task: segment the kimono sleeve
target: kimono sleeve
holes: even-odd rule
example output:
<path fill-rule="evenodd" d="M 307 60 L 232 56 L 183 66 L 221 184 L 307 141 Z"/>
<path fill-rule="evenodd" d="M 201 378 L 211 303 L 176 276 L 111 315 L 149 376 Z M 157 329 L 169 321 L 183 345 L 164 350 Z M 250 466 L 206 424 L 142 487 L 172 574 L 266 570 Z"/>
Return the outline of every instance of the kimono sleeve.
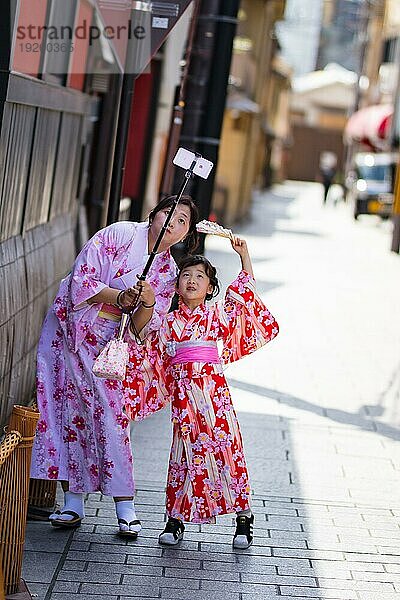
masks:
<path fill-rule="evenodd" d="M 109 285 L 112 274 L 112 265 L 117 253 L 126 242 L 120 232 L 118 226 L 115 224 L 101 230 L 90 239 L 85 245 L 76 259 L 71 273 L 70 286 L 70 296 L 73 310 L 79 310 L 87 306 L 87 301 Z"/>
<path fill-rule="evenodd" d="M 242 270 L 236 280 L 228 287 L 225 298 L 220 309 L 220 317 L 223 334 L 223 349 L 221 355 L 223 363 L 227 364 L 238 360 L 243 357 L 252 353 L 273 339 L 278 333 L 279 329 L 278 324 L 256 292 L 254 279 L 246 271 Z"/>
<path fill-rule="evenodd" d="M 166 379 L 166 370 L 163 358 L 163 346 L 157 334 L 154 331 L 146 340 L 145 345 L 139 348 L 136 344 L 131 343 L 129 348 L 130 356 L 125 380 L 123 382 L 123 395 L 125 411 L 127 415 L 130 419 L 139 421 L 163 408 L 172 400 L 167 390 Z"/>
<path fill-rule="evenodd" d="M 98 232 L 85 244 L 75 261 L 70 275 L 62 280 L 58 293 L 55 299 L 53 309 L 64 332 L 69 350 L 73 352 L 77 352 L 83 340 L 93 325 L 102 304 L 96 303 L 91 304 L 87 301 L 109 285 L 112 275 L 114 261 L 119 261 L 118 256 L 124 255 L 126 243 L 131 241 L 136 230 L 134 226 L 128 237 L 119 224 L 114 224 Z"/>

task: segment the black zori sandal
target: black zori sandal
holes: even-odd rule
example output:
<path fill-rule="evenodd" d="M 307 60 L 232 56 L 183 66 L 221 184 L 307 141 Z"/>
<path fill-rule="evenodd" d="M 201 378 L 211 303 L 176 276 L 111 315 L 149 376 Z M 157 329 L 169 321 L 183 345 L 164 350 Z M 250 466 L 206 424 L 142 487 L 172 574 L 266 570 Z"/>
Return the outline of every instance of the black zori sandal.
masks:
<path fill-rule="evenodd" d="M 141 529 L 141 524 L 140 520 L 134 520 L 129 522 L 124 519 L 120 518 L 119 517 L 118 522 L 119 528 L 118 535 L 122 537 L 129 537 L 132 539 L 136 539 Z M 127 527 L 127 529 L 121 529 L 121 525 Z M 135 529 L 131 530 L 131 526 L 135 526 Z"/>
<path fill-rule="evenodd" d="M 50 521 L 52 526 L 60 528 L 75 528 L 81 526 L 82 518 L 79 514 L 74 511 L 67 510 L 61 511 L 57 510 L 54 514 L 63 515 L 68 515 L 74 517 L 70 520 L 56 519 L 51 519 Z"/>

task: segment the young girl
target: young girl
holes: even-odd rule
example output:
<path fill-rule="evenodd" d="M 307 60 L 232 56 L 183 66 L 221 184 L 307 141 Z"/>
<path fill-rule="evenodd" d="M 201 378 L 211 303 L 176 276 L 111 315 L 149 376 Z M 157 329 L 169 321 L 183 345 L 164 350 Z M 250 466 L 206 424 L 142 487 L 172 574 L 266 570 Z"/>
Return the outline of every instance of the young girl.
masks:
<path fill-rule="evenodd" d="M 173 438 L 169 463 L 166 492 L 167 524 L 159 539 L 160 544 L 175 545 L 183 538 L 184 521 L 199 523 L 214 522 L 217 515 L 236 512 L 236 530 L 233 541 L 234 548 L 247 548 L 253 541 L 253 517 L 250 504 L 251 491 L 239 426 L 223 370 L 223 366 L 253 352 L 274 338 L 278 332 L 278 325 L 256 293 L 251 261 L 245 240 L 235 237 L 231 246 L 241 256 L 242 269 L 237 278 L 228 288 L 223 302 L 207 306 L 206 302 L 219 292 L 219 286 L 215 269 L 204 256 L 189 256 L 181 263 L 177 284 L 179 308 L 165 316 L 160 329 L 147 346 L 147 361 L 142 366 L 140 379 L 137 362 L 133 361 L 125 383 L 125 405 L 128 416 L 139 420 L 171 400 L 172 406 Z M 220 357 L 216 345 L 221 339 L 223 347 Z"/>

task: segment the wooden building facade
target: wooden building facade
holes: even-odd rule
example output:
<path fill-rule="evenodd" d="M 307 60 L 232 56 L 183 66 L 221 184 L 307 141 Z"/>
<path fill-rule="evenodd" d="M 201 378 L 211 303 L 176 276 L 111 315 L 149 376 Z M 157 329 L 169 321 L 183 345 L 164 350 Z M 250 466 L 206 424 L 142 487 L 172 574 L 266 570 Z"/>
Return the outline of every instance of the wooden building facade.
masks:
<path fill-rule="evenodd" d="M 0 276 L 2 283 L 0 294 L 0 344 L 1 348 L 0 371 L 0 423 L 4 424 L 14 403 L 27 404 L 34 392 L 35 352 L 44 316 L 62 278 L 68 271 L 76 254 L 79 208 L 83 203 L 89 181 L 89 166 L 91 161 L 93 136 L 102 97 L 92 91 L 88 93 L 82 90 L 85 82 L 83 77 L 67 80 L 58 75 L 43 74 L 40 53 L 27 53 L 29 60 L 24 61 L 18 48 L 16 32 L 19 23 L 49 18 L 49 4 L 34 2 L 28 11 L 28 3 L 4 3 L 2 10 L 2 29 L 0 53 Z M 9 4 L 9 14 L 4 14 L 4 4 Z"/>
<path fill-rule="evenodd" d="M 178 0 L 174 2 L 128 2 L 123 0 L 11 0 L 2 4 L 0 11 L 0 275 L 2 283 L 0 294 L 0 426 L 4 425 L 14 404 L 26 404 L 33 398 L 36 348 L 44 316 L 55 295 L 60 281 L 68 272 L 79 249 L 89 235 L 106 225 L 116 145 L 118 141 L 118 117 L 125 70 L 128 64 L 137 79 L 192 0 Z M 147 77 L 154 85 L 139 82 L 137 101 L 132 103 L 132 111 L 137 113 L 137 120 L 131 120 L 129 153 L 141 116 L 146 112 L 146 133 L 141 134 L 140 164 L 145 169 L 150 150 L 145 148 L 151 134 L 158 75 L 152 67 Z M 137 168 L 127 179 L 122 189 L 134 202 L 135 217 L 141 213 L 140 200 L 145 178 Z"/>

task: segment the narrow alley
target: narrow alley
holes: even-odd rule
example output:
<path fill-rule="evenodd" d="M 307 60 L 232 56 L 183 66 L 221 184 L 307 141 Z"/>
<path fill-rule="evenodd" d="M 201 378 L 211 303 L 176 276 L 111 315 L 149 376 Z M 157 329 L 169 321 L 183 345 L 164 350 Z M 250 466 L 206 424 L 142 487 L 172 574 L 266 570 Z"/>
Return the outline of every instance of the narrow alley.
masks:
<path fill-rule="evenodd" d="M 280 336 L 263 350 L 229 367 L 227 372 L 242 429 L 254 492 L 255 544 L 246 551 L 232 551 L 232 517 L 221 517 L 216 525 L 189 525 L 179 548 L 161 548 L 156 541 L 164 523 L 164 485 L 170 438 L 168 409 L 133 427 L 138 512 L 144 527 L 137 541 L 128 543 L 116 537 L 112 500 L 98 495 L 89 496 L 84 524 L 75 532 L 59 531 L 42 522 L 28 522 L 23 574 L 31 591 L 43 600 L 157 598 L 191 600 L 244 600 L 285 597 L 342 600 L 400 600 L 400 303 L 400 257 L 390 252 L 390 224 L 368 216 L 353 221 L 350 208 L 341 202 L 322 206 L 322 188 L 319 184 L 287 182 L 255 197 L 250 220 L 234 231 L 247 239 L 253 260 L 259 292 L 280 324 Z M 213 237 L 207 239 L 207 255 L 217 268 L 224 286 L 235 276 L 240 265 L 227 240 Z"/>

